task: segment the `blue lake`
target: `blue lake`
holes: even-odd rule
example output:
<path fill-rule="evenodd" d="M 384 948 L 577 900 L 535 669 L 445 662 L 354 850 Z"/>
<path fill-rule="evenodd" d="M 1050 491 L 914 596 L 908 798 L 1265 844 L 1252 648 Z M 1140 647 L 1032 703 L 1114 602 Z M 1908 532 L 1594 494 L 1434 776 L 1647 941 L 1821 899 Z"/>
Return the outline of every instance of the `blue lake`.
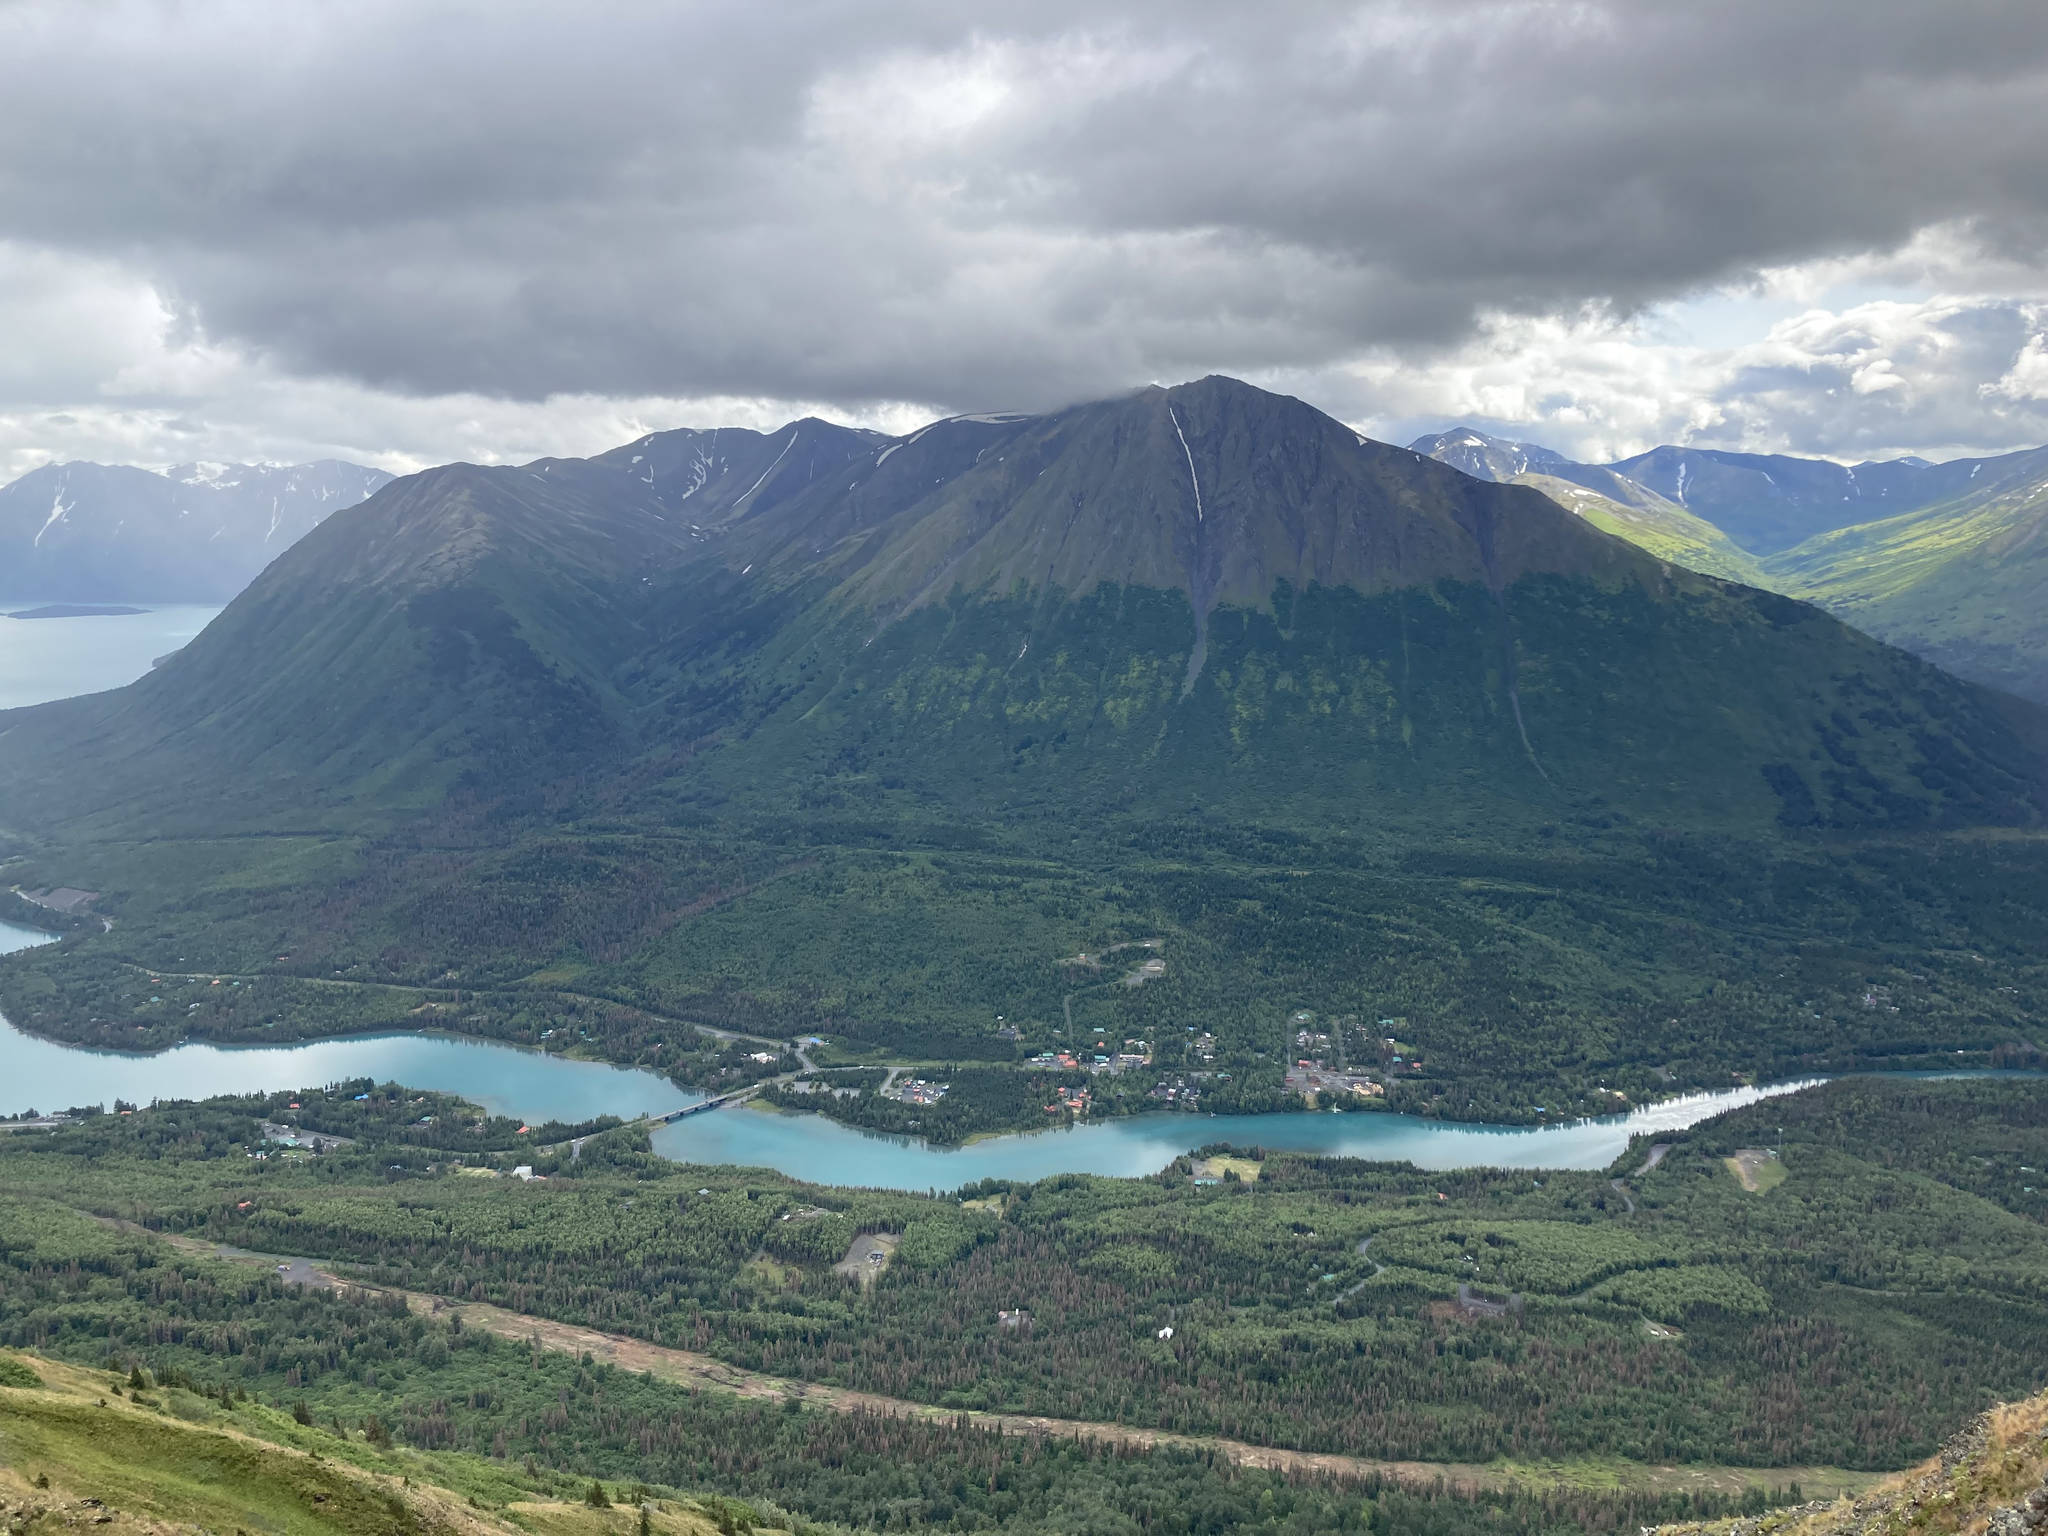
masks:
<path fill-rule="evenodd" d="M 1070 1171 L 1132 1177 L 1155 1172 L 1183 1152 L 1214 1141 L 1405 1162 L 1432 1169 L 1474 1166 L 1568 1169 L 1604 1168 L 1636 1134 L 1678 1129 L 1742 1104 L 1802 1086 L 1785 1084 L 1674 1099 L 1621 1116 L 1535 1128 L 1453 1124 L 1390 1114 L 1299 1113 L 1255 1116 L 1155 1115 L 997 1138 L 952 1150 L 860 1131 L 817 1116 L 741 1108 L 705 1113 L 656 1129 L 653 1145 L 665 1156 L 685 1162 L 767 1167 L 814 1182 L 921 1190 L 953 1188 L 988 1176 L 1030 1180 Z M 699 1098 L 648 1072 L 566 1059 L 504 1045 L 427 1035 L 368 1036 L 281 1047 L 223 1047 L 192 1043 L 152 1056 L 83 1050 L 41 1040 L 0 1022 L 0 1113 L 223 1094 L 298 1088 L 362 1076 L 459 1094 L 494 1111 L 532 1121 L 578 1121 L 609 1112 L 626 1118 L 680 1108 Z M 47 940 L 48 935 L 0 924 L 0 953 Z"/>
<path fill-rule="evenodd" d="M 222 611 L 218 605 L 167 604 L 150 606 L 141 614 L 23 620 L 0 617 L 0 710 L 125 686 L 146 674 L 155 660 L 181 648 Z M 0 615 L 29 610 L 47 604 L 0 598 Z"/>

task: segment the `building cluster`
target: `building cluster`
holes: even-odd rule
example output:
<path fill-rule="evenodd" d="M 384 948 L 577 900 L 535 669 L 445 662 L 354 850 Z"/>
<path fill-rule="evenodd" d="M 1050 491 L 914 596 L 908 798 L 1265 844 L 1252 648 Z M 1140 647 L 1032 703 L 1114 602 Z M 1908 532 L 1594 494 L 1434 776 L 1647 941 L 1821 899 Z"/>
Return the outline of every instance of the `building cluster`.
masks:
<path fill-rule="evenodd" d="M 1315 1031 L 1309 1028 L 1301 1028 L 1295 1033 L 1294 1042 L 1299 1053 L 1315 1058 L 1321 1058 L 1327 1055 L 1331 1047 L 1331 1036 L 1327 1033 Z M 1305 1016 L 1297 1015 L 1297 1022 Z"/>
<path fill-rule="evenodd" d="M 1193 1073 L 1163 1077 L 1148 1091 L 1147 1098 L 1177 1107 L 1192 1108 L 1199 1104 L 1202 1091 L 1201 1082 L 1211 1074 Z"/>
<path fill-rule="evenodd" d="M 1045 1112 L 1049 1114 L 1064 1112 L 1077 1117 L 1086 1114 L 1091 1102 L 1091 1093 L 1087 1087 L 1062 1087 L 1057 1090 L 1055 1100 L 1045 1106 Z"/>
<path fill-rule="evenodd" d="M 1287 1070 L 1286 1079 L 1287 1089 L 1312 1099 L 1323 1094 L 1348 1094 L 1362 1098 L 1385 1096 L 1384 1084 L 1362 1074 L 1324 1068 L 1301 1058 Z"/>
<path fill-rule="evenodd" d="M 352 1138 L 305 1130 L 289 1124 L 263 1121 L 260 1128 L 265 1141 L 290 1149 L 308 1150 L 316 1155 L 355 1144 Z"/>
<path fill-rule="evenodd" d="M 1413 1072 L 1421 1070 L 1424 1061 L 1421 1055 L 1391 1038 L 1383 1040 L 1382 1051 L 1384 1064 L 1391 1071 Z"/>
<path fill-rule="evenodd" d="M 946 1095 L 950 1087 L 948 1083 L 937 1083 L 917 1078 L 898 1082 L 884 1091 L 884 1096 L 910 1104 L 923 1105 L 935 1104 Z"/>
<path fill-rule="evenodd" d="M 1044 1051 L 1022 1063 L 1026 1068 L 1042 1070 L 1085 1071 L 1093 1073 L 1118 1073 L 1151 1065 L 1152 1058 L 1150 1044 L 1141 1040 L 1126 1040 L 1121 1050 L 1112 1053 L 1101 1042 L 1093 1053 L 1069 1051 Z"/>

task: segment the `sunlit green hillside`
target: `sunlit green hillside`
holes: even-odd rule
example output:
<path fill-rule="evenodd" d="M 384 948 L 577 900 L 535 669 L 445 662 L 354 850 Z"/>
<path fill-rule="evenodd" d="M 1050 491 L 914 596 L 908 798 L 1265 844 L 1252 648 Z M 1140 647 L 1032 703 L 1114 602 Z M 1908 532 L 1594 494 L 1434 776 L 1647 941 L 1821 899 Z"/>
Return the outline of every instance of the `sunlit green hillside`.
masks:
<path fill-rule="evenodd" d="M 1863 630 L 1916 651 L 1955 673 L 2036 698 L 2048 698 L 2048 479 L 2028 473 L 1966 497 L 1894 518 L 1825 534 L 1769 559 L 1767 572 L 1780 589 L 1821 604 Z"/>

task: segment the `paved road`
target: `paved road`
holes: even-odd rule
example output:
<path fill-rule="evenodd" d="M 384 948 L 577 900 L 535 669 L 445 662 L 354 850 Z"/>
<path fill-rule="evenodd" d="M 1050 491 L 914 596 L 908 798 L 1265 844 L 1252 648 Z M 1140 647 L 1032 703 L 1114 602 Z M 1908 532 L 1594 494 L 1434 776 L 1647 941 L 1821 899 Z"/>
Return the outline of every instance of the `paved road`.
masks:
<path fill-rule="evenodd" d="M 1368 1260 L 1373 1266 L 1371 1274 L 1357 1282 L 1338 1296 L 1338 1301 L 1348 1300 L 1362 1290 L 1369 1281 L 1385 1271 L 1386 1265 L 1369 1259 L 1368 1250 L 1373 1240 L 1371 1236 L 1358 1242 L 1356 1250 L 1361 1256 L 1368 1256 Z"/>
<path fill-rule="evenodd" d="M 1671 1144 L 1653 1144 L 1647 1151 L 1646 1161 L 1635 1171 L 1634 1177 L 1640 1177 L 1658 1166 L 1671 1149 Z M 1609 1181 L 1611 1186 L 1623 1199 L 1626 1207 L 1626 1215 L 1636 1214 L 1637 1207 L 1622 1178 L 1618 1177 Z"/>

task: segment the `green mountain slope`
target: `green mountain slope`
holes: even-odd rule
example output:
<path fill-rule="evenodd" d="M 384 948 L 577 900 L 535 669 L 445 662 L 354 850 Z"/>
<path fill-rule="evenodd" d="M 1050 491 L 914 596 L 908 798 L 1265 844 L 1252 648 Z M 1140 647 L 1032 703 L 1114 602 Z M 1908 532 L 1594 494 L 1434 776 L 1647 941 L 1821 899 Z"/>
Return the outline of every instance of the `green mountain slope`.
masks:
<path fill-rule="evenodd" d="M 1908 647 L 1959 675 L 2037 699 L 2048 700 L 2048 452 L 2020 456 L 2014 471 L 1973 494 L 1889 519 L 1829 532 L 1770 558 L 1767 568 L 1780 589 L 1823 605 L 1852 624 L 1892 643 Z"/>
<path fill-rule="evenodd" d="M 122 1535 L 187 1536 L 248 1528 L 290 1536 L 628 1536 L 636 1530 L 661 1536 L 707 1536 L 731 1524 L 734 1501 L 657 1498 L 648 1488 L 646 1525 L 621 1487 L 622 1508 L 563 1493 L 582 1485 L 529 1467 L 525 1476 L 478 1455 L 396 1448 L 382 1431 L 382 1447 L 308 1424 L 241 1394 L 224 1404 L 186 1384 L 157 1383 L 133 1393 L 125 1371 L 92 1370 L 47 1359 L 0 1354 L 0 1509 L 20 1536 L 97 1526 Z"/>
<path fill-rule="evenodd" d="M 763 757 L 857 787 L 892 780 L 966 808 L 996 804 L 1223 806 L 1244 817 L 1424 818 L 1483 805 L 1556 805 L 1587 789 L 1659 816 L 1853 825 L 2019 815 L 2035 771 L 2008 709 L 1801 607 L 1670 568 L 1523 487 L 1481 483 L 1412 453 L 1366 442 L 1308 407 L 1215 379 L 1031 420 L 944 424 L 765 514 L 725 525 L 717 558 L 681 568 L 657 596 L 686 617 L 651 662 L 677 731 L 695 741 L 744 733 L 701 771 L 741 795 Z M 764 632 L 756 616 L 778 604 L 789 618 Z M 1926 755 L 1937 740 L 1957 748 L 1946 767 Z"/>
<path fill-rule="evenodd" d="M 1541 445 L 1507 441 L 1466 426 L 1415 440 L 1409 448 L 1481 480 L 1532 486 L 1600 529 L 1633 543 L 1658 557 L 1703 573 L 1756 586 L 1769 586 L 1755 560 L 1716 526 L 1611 467 L 1577 462 Z"/>
<path fill-rule="evenodd" d="M 1760 556 L 1776 553 L 1827 531 L 1892 516 L 1969 493 L 1974 484 L 2008 477 L 2025 455 L 1957 460 L 1938 465 L 1911 458 L 1844 466 L 1830 461 L 1664 445 L 1607 467 L 1718 526 L 1741 547 Z"/>
<path fill-rule="evenodd" d="M 1245 1108 L 1280 1105 L 1281 1005 L 1421 1019 L 1434 1073 L 1413 1107 L 1479 1116 L 1751 1071 L 1992 1051 L 2029 1037 L 2034 973 L 1953 970 L 1958 945 L 2006 955 L 2047 901 L 2032 874 L 2045 778 L 2042 711 L 1958 680 L 1800 603 L 1696 573 L 1609 535 L 1530 486 L 1484 482 L 1241 383 L 1209 380 L 1040 415 L 960 418 L 893 440 L 805 421 L 772 433 L 663 433 L 594 460 L 429 471 L 334 519 L 273 567 L 178 658 L 128 690 L 0 716 L 0 850 L 9 883 L 99 890 L 115 929 L 0 965 L 7 1010 L 41 1030 L 106 1045 L 327 1033 L 449 1007 L 473 1031 L 532 1042 L 573 1014 L 593 1050 L 672 1066 L 676 1019 L 784 1037 L 799 1026 L 940 1059 L 1013 1059 L 990 1019 L 1026 1020 L 1044 1046 L 1099 1025 L 1136 1038 L 1211 1029 Z M 1140 990 L 1074 1001 L 1059 958 L 1106 941 L 1163 937 L 1169 976 Z M 160 1007 L 129 966 L 277 980 Z M 1845 1002 L 1897 971 L 1941 980 L 1910 1024 Z"/>
<path fill-rule="evenodd" d="M 1419 440 L 1413 447 L 1480 478 L 1532 485 L 1602 528 L 1678 565 L 1816 602 L 1861 629 L 1971 680 L 2048 703 L 2048 579 L 2044 579 L 2042 521 L 2048 514 L 2048 449 L 1935 465 L 1914 458 L 1857 465 L 1666 446 L 1610 466 L 1577 464 L 1548 449 L 1463 428 Z"/>
<path fill-rule="evenodd" d="M 1885 825 L 2026 819 L 2036 813 L 2039 722 L 1797 605 L 1681 571 L 1597 530 L 1528 487 L 1482 483 L 1413 453 L 1372 443 L 1298 402 L 1212 379 L 1038 417 L 948 421 L 896 443 L 802 422 L 711 462 L 701 434 L 602 459 L 486 471 L 462 465 L 412 478 L 326 526 L 273 569 L 176 660 L 128 691 L 0 719 L 1 821 L 14 825 L 206 802 L 231 826 L 255 813 L 399 811 L 446 795 L 610 774 L 646 753 L 688 750 L 704 783 L 757 799 L 819 776 L 859 787 L 885 780 L 974 813 L 1010 804 L 1164 810 L 1201 800 L 1241 816 L 1423 818 L 1507 804 L 1541 817 L 1589 790 L 1646 814 L 1707 822 Z M 60 765 L 88 756 L 100 772 L 83 784 Z"/>
<path fill-rule="evenodd" d="M 1529 485 L 1603 531 L 1630 542 L 1661 559 L 1701 573 L 1752 586 L 1768 588 L 1773 585 L 1756 559 L 1711 523 L 1620 475 L 1605 474 L 1610 486 L 1605 493 L 1583 483 L 1553 475 L 1526 472 L 1513 477 L 1515 483 Z"/>

